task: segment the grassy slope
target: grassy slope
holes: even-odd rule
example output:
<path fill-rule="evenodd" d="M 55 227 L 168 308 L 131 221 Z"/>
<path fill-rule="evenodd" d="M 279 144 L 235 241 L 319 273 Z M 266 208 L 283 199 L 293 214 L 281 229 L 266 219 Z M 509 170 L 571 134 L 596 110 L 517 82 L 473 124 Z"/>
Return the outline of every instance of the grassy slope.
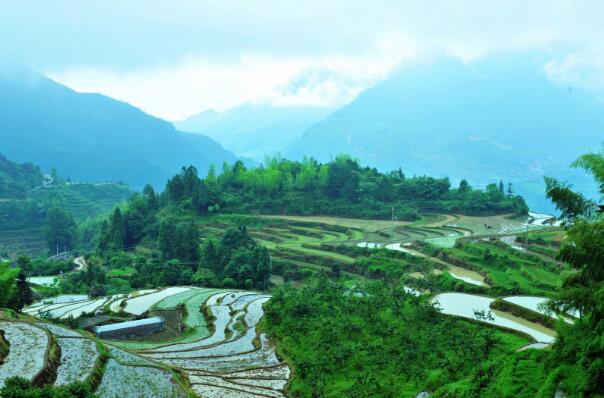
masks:
<path fill-rule="evenodd" d="M 296 376 L 290 387 L 291 396 L 309 397 L 319 394 L 323 397 L 369 396 L 373 397 L 412 396 L 425 389 L 431 390 L 472 372 L 475 364 L 483 360 L 481 344 L 488 334 L 498 340 L 488 357 L 496 358 L 525 344 L 528 340 L 519 336 L 433 313 L 409 297 L 401 299 L 400 291 L 372 290 L 369 297 L 356 297 L 336 288 L 312 286 L 301 290 L 289 290 L 282 294 L 276 294 L 267 307 L 267 322 L 263 325 L 276 340 L 281 352 L 294 368 Z"/>
<path fill-rule="evenodd" d="M 548 265 L 537 257 L 522 253 L 509 248 L 485 242 L 469 243 L 461 247 L 457 247 L 447 250 L 453 257 L 461 260 L 473 268 L 486 275 L 489 283 L 493 286 L 502 288 L 510 292 L 535 295 L 546 295 L 555 291 L 559 286 L 562 272 L 554 262 Z M 491 256 L 495 256 L 492 261 L 487 258 L 487 249 Z"/>
<path fill-rule="evenodd" d="M 479 372 L 446 386 L 441 386 L 437 396 L 499 397 L 518 397 L 547 396 L 552 387 L 551 376 L 545 369 L 544 362 L 549 354 L 545 351 L 530 350 L 525 352 L 513 353 L 522 340 L 517 336 L 497 331 L 502 349 L 496 357 L 491 358 Z M 491 279 L 495 288 L 516 289 L 520 292 L 531 294 L 549 294 L 557 289 L 561 279 L 560 270 L 552 268 L 556 263 L 550 260 L 554 249 L 545 260 L 550 264 L 546 267 L 543 262 L 544 258 L 522 254 L 508 248 L 481 242 L 468 249 L 443 249 L 465 260 L 473 266 L 478 268 Z M 424 234 L 440 235 L 453 232 L 443 228 L 437 231 L 431 231 L 429 227 L 440 227 L 447 222 L 457 223 L 460 234 L 468 234 L 466 228 L 478 233 L 494 233 L 490 230 L 483 227 L 485 223 L 499 228 L 516 223 L 500 216 L 482 219 L 473 216 L 469 219 L 454 217 L 426 219 L 411 226 L 397 226 L 400 232 L 406 232 L 409 240 L 425 238 Z M 283 350 L 283 354 L 295 363 L 294 357 L 306 357 L 308 348 L 319 344 L 317 335 L 312 332 L 300 335 L 299 339 L 283 336 L 278 345 Z M 286 241 L 278 247 L 300 250 L 327 258 L 334 258 L 333 252 L 322 250 L 316 242 L 305 237 L 288 238 L 282 234 Z M 411 396 L 422 389 L 435 390 L 440 382 L 434 381 L 446 377 L 437 371 L 427 372 L 425 384 L 406 381 L 398 385 L 404 396 Z M 376 224 L 365 220 L 343 221 L 349 225 L 359 229 L 353 240 L 388 239 L 377 234 Z M 355 370 L 345 369 L 338 371 L 338 379 L 328 381 L 333 388 L 326 396 L 346 396 L 338 394 L 347 388 L 355 377 Z M 489 263 L 474 252 L 476 248 L 483 250 L 488 247 L 491 254 L 508 259 L 506 265 Z M 306 382 L 297 376 L 292 384 L 292 392 L 303 397 L 310 391 Z M 549 240 L 560 241 L 560 231 L 548 232 L 531 231 L 531 236 L 537 236 L 548 241 L 548 248 L 554 246 L 549 244 Z M 338 218 L 306 218 L 307 221 L 338 223 Z M 385 370 L 374 375 L 379 380 L 387 380 L 391 375 Z M 312 249 L 301 247 L 300 241 L 313 243 L 317 246 Z M 346 284 L 349 288 L 358 285 L 358 281 L 351 280 Z M 290 260 L 290 265 L 305 265 L 294 260 Z M 398 384 L 401 380 L 378 384 Z M 459 284 L 459 281 L 448 276 L 452 283 Z M 363 338 L 363 333 L 355 335 L 355 339 Z M 484 387 L 476 390 L 474 385 L 481 385 Z M 446 272 L 439 278 L 447 278 Z M 297 221 L 301 220 L 297 217 L 291 217 Z M 353 316 L 350 323 L 355 323 Z M 384 226 L 378 223 L 378 227 Z"/>

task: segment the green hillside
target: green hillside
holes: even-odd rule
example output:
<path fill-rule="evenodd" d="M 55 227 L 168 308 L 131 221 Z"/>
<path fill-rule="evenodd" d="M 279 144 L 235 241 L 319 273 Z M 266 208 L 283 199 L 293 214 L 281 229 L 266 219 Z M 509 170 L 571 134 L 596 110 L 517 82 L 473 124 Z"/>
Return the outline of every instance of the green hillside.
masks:
<path fill-rule="evenodd" d="M 26 68 L 14 68 L 13 72 L 0 75 L 0 151 L 14 161 L 35 163 L 45 170 L 56 168 L 60 175 L 75 181 L 123 181 L 134 188 L 141 189 L 147 183 L 159 185 L 178 170 L 182 164 L 193 164 L 201 170 L 207 171 L 210 165 L 235 161 L 237 157 L 206 136 L 178 131 L 169 122 L 152 116 L 131 105 L 99 94 L 79 93 Z"/>
<path fill-rule="evenodd" d="M 43 236 L 43 229 L 47 210 L 52 207 L 60 207 L 70 213 L 77 222 L 82 222 L 88 218 L 93 218 L 101 214 L 109 212 L 117 204 L 126 200 L 133 193 L 127 185 L 111 183 L 72 183 L 56 177 L 42 185 L 43 177 L 40 168 L 29 163 L 19 164 L 10 161 L 0 154 L 0 253 L 16 255 L 21 254 L 38 255 L 45 251 L 47 245 Z"/>
<path fill-rule="evenodd" d="M 6 201 L 7 199 L 24 198 L 28 191 L 42 184 L 43 176 L 39 168 L 31 163 L 18 164 L 10 161 L 0 153 L 0 201 Z"/>

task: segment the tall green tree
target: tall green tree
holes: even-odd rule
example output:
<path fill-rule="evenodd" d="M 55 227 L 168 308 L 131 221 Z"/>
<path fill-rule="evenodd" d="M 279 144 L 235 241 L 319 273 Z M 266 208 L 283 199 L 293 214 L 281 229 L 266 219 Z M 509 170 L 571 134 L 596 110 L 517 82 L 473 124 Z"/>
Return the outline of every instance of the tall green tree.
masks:
<path fill-rule="evenodd" d="M 244 225 L 236 228 L 228 228 L 219 243 L 211 239 L 207 240 L 202 247 L 199 267 L 193 279 L 201 283 L 210 283 L 221 280 L 224 287 L 256 288 L 265 290 L 268 286 L 268 282 L 271 274 L 271 260 L 267 250 L 263 245 L 258 245 L 248 233 Z"/>
<path fill-rule="evenodd" d="M 564 281 L 559 295 L 551 304 L 554 309 L 562 311 L 578 311 L 579 319 L 571 326 L 565 325 L 561 326 L 555 352 L 559 361 L 580 367 L 585 379 L 584 385 L 578 386 L 585 396 L 598 396 L 604 393 L 604 215 L 599 211 L 595 201 L 586 199 L 582 194 L 573 191 L 570 187 L 551 178 L 546 178 L 547 195 L 562 213 L 567 229 L 567 237 L 559 253 L 559 258 L 575 269 Z M 581 156 L 572 166 L 584 169 L 592 174 L 599 188 L 600 194 L 604 196 L 604 151 Z"/>
<path fill-rule="evenodd" d="M 199 253 L 200 239 L 199 230 L 194 222 L 179 222 L 174 218 L 167 218 L 161 222 L 159 230 L 158 245 L 159 250 L 163 259 L 167 260 L 176 259 L 191 264 L 196 264 L 199 260 Z"/>
<path fill-rule="evenodd" d="M 9 306 L 9 303 L 13 302 L 16 290 L 15 281 L 21 270 L 15 268 L 11 268 L 9 263 L 0 262 L 0 308 Z"/>
<path fill-rule="evenodd" d="M 9 304 L 10 307 L 18 311 L 20 311 L 24 307 L 32 303 L 33 301 L 33 293 L 27 281 L 27 275 L 24 270 L 20 270 L 17 276 L 15 283 L 15 293 L 13 298 Z"/>
<path fill-rule="evenodd" d="M 48 210 L 44 227 L 44 236 L 50 252 L 54 253 L 57 249 L 60 251 L 72 250 L 76 239 L 77 226 L 75 220 L 69 212 L 59 207 L 53 207 Z"/>
<path fill-rule="evenodd" d="M 124 248 L 126 239 L 126 226 L 124 217 L 120 208 L 116 206 L 108 222 L 104 222 L 101 226 L 101 231 L 99 237 L 99 250 L 121 250 Z"/>

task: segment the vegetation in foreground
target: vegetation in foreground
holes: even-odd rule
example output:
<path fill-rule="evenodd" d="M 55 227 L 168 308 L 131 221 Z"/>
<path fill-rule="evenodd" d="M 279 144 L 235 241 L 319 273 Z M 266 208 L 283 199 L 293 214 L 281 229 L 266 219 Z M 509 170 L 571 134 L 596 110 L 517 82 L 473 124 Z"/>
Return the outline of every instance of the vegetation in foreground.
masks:
<path fill-rule="evenodd" d="M 74 383 L 68 386 L 56 387 L 48 385 L 41 387 L 36 387 L 32 385 L 31 381 L 18 377 L 14 377 L 7 380 L 4 387 L 0 391 L 0 398 L 95 398 L 94 394 L 90 392 L 89 388 L 81 383 Z"/>
<path fill-rule="evenodd" d="M 266 305 L 266 319 L 264 326 L 269 334 L 275 339 L 284 357 L 290 360 L 295 370 L 295 376 L 290 386 L 290 392 L 292 397 L 387 397 L 410 396 L 424 390 L 432 391 L 447 383 L 461 378 L 473 372 L 480 362 L 501 356 L 525 344 L 528 340 L 522 337 L 440 314 L 425 298 L 406 293 L 402 286 L 373 283 L 358 289 L 351 289 L 324 279 L 320 279 L 300 289 L 281 288 L 274 291 L 272 300 Z"/>
<path fill-rule="evenodd" d="M 467 239 L 451 249 L 436 250 L 428 245 L 419 247 L 433 257 L 483 273 L 491 287 L 473 287 L 450 278 L 447 274 L 429 275 L 436 265 L 430 258 L 416 258 L 409 254 L 339 245 L 318 245 L 325 237 L 334 241 L 363 237 L 360 229 L 328 227 L 288 220 L 289 224 L 246 216 L 216 215 L 230 208 L 198 207 L 205 182 L 190 167 L 177 176 L 176 190 L 172 179 L 163 195 L 156 195 L 150 187 L 131 199 L 127 207 L 117 208 L 98 233 L 98 254 L 89 258 L 87 270 L 65 276 L 62 290 L 101 293 L 110 286 L 110 293 L 142 287 L 187 283 L 216 286 L 265 288 L 269 272 L 265 243 L 276 257 L 274 264 L 284 276 L 293 265 L 313 276 L 345 277 L 342 283 L 305 278 L 307 286 L 296 290 L 290 284 L 276 290 L 275 297 L 268 306 L 264 326 L 296 371 L 290 390 L 293 396 L 407 396 L 427 389 L 437 396 L 476 397 L 550 396 L 559 388 L 570 396 L 601 396 L 602 352 L 598 342 L 601 338 L 601 299 L 600 250 L 603 245 L 601 220 L 592 204 L 561 184 L 549 179 L 549 194 L 563 211 L 569 226 L 567 239 L 561 240 L 558 232 L 531 233 L 527 253 L 516 252 L 497 240 L 474 241 Z M 562 277 L 564 288 L 553 303 L 557 310 L 578 309 L 581 316 L 575 325 L 557 324 L 560 337 L 552 350 L 512 352 L 527 341 L 522 337 L 438 314 L 425 299 L 406 294 L 399 282 L 409 282 L 408 272 L 424 273 L 423 283 L 432 290 L 462 290 L 502 294 L 557 294 Z M 375 235 L 391 240 L 395 233 L 418 237 L 441 233 L 425 227 L 393 225 L 391 229 L 375 231 Z M 25 270 L 52 268 L 48 263 L 20 261 Z M 581 165 L 598 176 L 602 176 L 597 159 Z M 550 259 L 555 249 L 561 248 L 560 261 Z M 253 228 L 231 228 L 243 220 Z M 573 274 L 565 271 L 564 261 L 577 269 Z M 367 278 L 381 279 L 374 284 L 363 282 Z M 296 241 L 295 248 L 288 247 L 288 239 Z M 203 247 L 194 244 L 206 237 Z M 182 187 L 182 196 L 174 195 Z"/>

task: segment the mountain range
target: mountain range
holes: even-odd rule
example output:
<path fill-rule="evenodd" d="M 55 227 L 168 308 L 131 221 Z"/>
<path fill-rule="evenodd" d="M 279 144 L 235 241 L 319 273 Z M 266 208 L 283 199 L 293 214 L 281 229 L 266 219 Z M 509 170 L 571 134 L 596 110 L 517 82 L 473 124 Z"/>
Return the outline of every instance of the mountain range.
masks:
<path fill-rule="evenodd" d="M 204 134 L 219 142 L 227 149 L 241 156 L 261 162 L 265 156 L 271 156 L 289 150 L 291 145 L 300 139 L 303 132 L 313 124 L 322 120 L 331 113 L 334 109 L 323 107 L 295 106 L 290 107 L 249 104 L 245 104 L 222 112 L 211 110 L 206 111 L 174 124 L 179 129 L 184 131 Z"/>
<path fill-rule="evenodd" d="M 503 179 L 514 184 L 516 191 L 524 195 L 531 206 L 543 210 L 552 210 L 544 196 L 543 174 L 575 181 L 578 188 L 590 181 L 583 172 L 569 170 L 569 164 L 581 154 L 599 149 L 604 137 L 604 104 L 595 93 L 553 83 L 543 71 L 544 60 L 530 56 L 499 56 L 468 64 L 446 59 L 398 71 L 388 79 L 362 93 L 352 102 L 304 131 L 301 138 L 285 153 L 285 157 L 298 158 L 312 156 L 321 161 L 329 160 L 341 153 L 347 153 L 369 165 L 386 171 L 401 167 L 406 174 L 448 176 L 454 184 L 464 177 L 477 187 Z"/>
<path fill-rule="evenodd" d="M 34 162 L 47 172 L 55 166 L 61 175 L 84 181 L 123 181 L 138 189 L 149 182 L 158 188 L 184 165 L 194 164 L 203 176 L 210 166 L 245 158 L 261 161 L 265 156 L 280 153 L 289 159 L 310 156 L 325 162 L 342 153 L 350 154 L 364 165 L 387 171 L 401 167 L 406 175 L 448 176 L 455 185 L 463 178 L 479 188 L 502 179 L 525 197 L 532 209 L 551 212 L 551 206 L 544 196 L 543 175 L 549 175 L 571 181 L 580 190 L 589 185 L 590 178 L 580 171 L 569 170 L 568 165 L 581 154 L 599 149 L 604 137 L 604 102 L 593 92 L 553 82 L 544 71 L 545 60 L 537 56 L 517 55 L 493 57 L 466 64 L 448 58 L 397 71 L 389 78 L 361 93 L 355 100 L 339 109 L 308 107 L 283 107 L 247 104 L 222 112 L 210 110 L 173 124 L 147 114 L 135 107 L 99 94 L 79 93 L 38 74 L 22 68 L 0 72 L 0 153 L 17 162 Z"/>
<path fill-rule="evenodd" d="M 166 180 L 186 165 L 192 164 L 198 168 L 201 175 L 205 175 L 210 165 L 219 165 L 223 162 L 234 162 L 238 157 L 225 149 L 207 136 L 182 132 L 175 129 L 171 123 L 147 114 L 135 107 L 100 94 L 78 93 L 54 81 L 25 68 L 5 68 L 0 75 L 0 153 L 15 161 L 22 162 L 34 162 L 47 172 L 54 167 L 60 175 L 79 181 L 122 181 L 140 190 L 147 182 L 161 189 Z"/>

